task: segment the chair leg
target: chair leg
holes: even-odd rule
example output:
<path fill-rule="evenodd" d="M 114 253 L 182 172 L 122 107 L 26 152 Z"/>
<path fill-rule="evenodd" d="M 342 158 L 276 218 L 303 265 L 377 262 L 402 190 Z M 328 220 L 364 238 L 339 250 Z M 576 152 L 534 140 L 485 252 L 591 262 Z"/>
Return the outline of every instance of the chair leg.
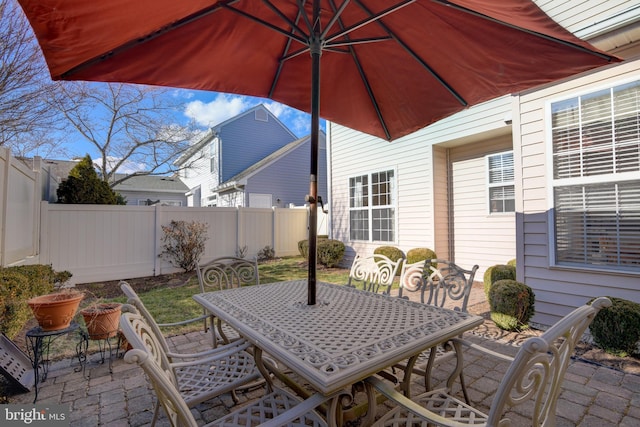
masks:
<path fill-rule="evenodd" d="M 159 416 L 160 405 L 160 401 L 159 401 L 156 396 L 156 401 L 154 407 L 154 412 L 153 417 L 151 423 L 151 427 L 154 427 Z"/>

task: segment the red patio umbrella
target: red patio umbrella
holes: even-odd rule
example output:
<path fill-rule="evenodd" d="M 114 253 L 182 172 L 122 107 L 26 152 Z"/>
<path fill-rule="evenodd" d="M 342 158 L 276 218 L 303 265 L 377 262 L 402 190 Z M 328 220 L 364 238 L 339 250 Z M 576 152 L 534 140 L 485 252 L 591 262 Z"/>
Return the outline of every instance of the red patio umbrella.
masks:
<path fill-rule="evenodd" d="M 618 60 L 591 47 L 556 24 L 530 0 L 308 0 L 192 0 L 186 1 L 164 0 L 19 0 L 38 38 L 53 79 L 126 82 L 235 93 L 270 98 L 311 113 L 310 219 L 309 224 L 309 304 L 315 305 L 317 165 L 319 117 L 389 140 L 396 139 L 474 104 L 565 77 Z"/>

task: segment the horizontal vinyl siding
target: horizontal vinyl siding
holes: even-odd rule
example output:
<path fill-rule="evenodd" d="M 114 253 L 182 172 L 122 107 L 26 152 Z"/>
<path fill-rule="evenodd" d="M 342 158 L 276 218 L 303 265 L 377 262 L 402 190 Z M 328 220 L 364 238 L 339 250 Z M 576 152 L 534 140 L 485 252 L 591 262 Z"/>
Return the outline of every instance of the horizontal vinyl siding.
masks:
<path fill-rule="evenodd" d="M 251 112 L 227 124 L 220 129 L 220 138 L 222 142 L 221 155 L 222 160 L 221 169 L 222 167 L 221 179 L 223 183 L 297 138 L 279 121 L 269 114 L 267 122 L 255 120 L 255 112 Z"/>
<path fill-rule="evenodd" d="M 547 174 L 547 155 L 546 134 L 549 124 L 545 122 L 545 108 L 549 102 L 609 87 L 633 77 L 640 78 L 640 61 L 633 61 L 604 68 L 597 72 L 589 73 L 573 80 L 521 95 L 519 107 L 520 112 L 518 128 L 514 119 L 514 133 L 520 134 L 521 148 L 515 152 L 520 153 L 521 175 L 515 177 L 521 181 L 522 214 L 519 219 L 523 233 L 522 239 L 523 265 L 518 267 L 519 280 L 523 281 L 533 289 L 536 295 L 536 313 L 532 321 L 545 325 L 550 325 L 573 309 L 595 297 L 604 295 L 618 297 L 640 302 L 640 277 L 636 274 L 615 273 L 595 270 L 585 270 L 551 266 L 549 233 L 550 185 Z"/>
<path fill-rule="evenodd" d="M 364 255 L 371 254 L 376 247 L 386 244 L 397 246 L 405 252 L 414 247 L 433 247 L 433 231 L 431 171 L 431 148 L 418 132 L 393 142 L 389 142 L 360 133 L 332 123 L 331 151 L 332 157 L 332 221 L 334 237 L 346 243 L 348 248 L 344 263 L 348 265 L 357 252 Z M 350 242 L 349 237 L 349 178 L 354 176 L 391 169 L 396 170 L 397 196 L 397 210 L 396 219 L 398 231 L 396 241 L 387 243 L 373 242 Z"/>
<path fill-rule="evenodd" d="M 306 142 L 287 153 L 282 157 L 256 173 L 248 179 L 245 188 L 245 194 L 257 193 L 271 194 L 273 203 L 280 207 L 287 207 L 291 202 L 297 206 L 305 204 L 305 196 L 309 194 L 310 172 L 309 168 L 310 160 L 310 142 Z M 318 194 L 323 198 L 323 202 L 328 203 L 326 180 L 327 163 L 326 158 L 326 150 L 323 143 L 323 148 L 319 150 L 318 159 Z M 281 200 L 277 204 L 277 199 Z"/>
<path fill-rule="evenodd" d="M 468 145 L 451 150 L 453 197 L 453 216 L 455 243 L 455 262 L 465 268 L 470 268 L 477 263 L 480 267 L 477 276 L 479 280 L 489 266 L 503 264 L 516 257 L 515 214 L 509 213 L 489 215 L 488 210 L 487 176 L 485 155 L 512 150 L 512 141 L 510 136 L 504 136 L 474 144 Z"/>
<path fill-rule="evenodd" d="M 393 244 L 404 251 L 417 247 L 436 248 L 436 227 L 445 227 L 445 234 L 447 224 L 436 218 L 433 210 L 438 209 L 438 218 L 442 217 L 442 205 L 434 207 L 434 191 L 439 192 L 438 203 L 444 203 L 440 192 L 447 189 L 440 177 L 434 184 L 433 145 L 439 145 L 438 150 L 468 144 L 483 147 L 487 138 L 491 136 L 504 139 L 510 128 L 504 121 L 510 117 L 512 97 L 506 96 L 473 107 L 442 120 L 412 134 L 392 142 L 388 142 L 329 122 L 331 136 L 332 198 L 332 226 L 334 238 L 341 240 L 348 246 L 344 264 L 349 264 L 355 253 L 370 254 L 380 243 L 349 242 L 348 181 L 349 177 L 390 168 L 396 168 L 398 186 L 397 239 Z M 442 229 L 438 228 L 437 240 L 443 242 Z M 448 258 L 446 245 L 439 255 Z M 437 160 L 442 161 L 444 154 L 440 152 Z"/>
<path fill-rule="evenodd" d="M 534 0 L 535 3 L 558 23 L 570 31 L 573 32 L 579 31 L 587 27 L 601 22 L 606 19 L 616 15 L 634 6 L 635 2 L 627 0 L 610 0 L 604 1 L 582 0 Z"/>

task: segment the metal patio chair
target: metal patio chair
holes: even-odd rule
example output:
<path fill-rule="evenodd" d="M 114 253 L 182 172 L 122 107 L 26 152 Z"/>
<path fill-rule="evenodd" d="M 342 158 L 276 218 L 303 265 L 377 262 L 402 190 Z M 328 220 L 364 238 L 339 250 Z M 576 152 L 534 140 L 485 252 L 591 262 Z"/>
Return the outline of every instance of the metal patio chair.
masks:
<path fill-rule="evenodd" d="M 150 355 L 153 360 L 175 387 L 185 405 L 190 407 L 225 393 L 230 392 L 235 403 L 239 402 L 234 390 L 262 378 L 251 355 L 246 351 L 250 344 L 244 340 L 238 340 L 226 345 L 203 352 L 190 354 L 169 352 L 165 341 L 153 319 L 137 312 L 139 305 L 127 305 L 120 319 L 120 327 L 124 336 L 132 347 Z M 163 396 L 159 395 L 155 405 L 152 427 L 157 420 Z"/>
<path fill-rule="evenodd" d="M 196 270 L 201 293 L 207 292 L 241 287 L 259 284 L 259 273 L 257 259 L 250 260 L 237 257 L 226 257 L 216 258 L 202 265 L 197 265 Z M 220 341 L 224 343 L 228 343 L 239 338 L 239 333 L 224 323 L 217 320 L 204 308 L 205 324 L 205 332 L 207 329 L 207 321 L 216 326 L 211 330 L 214 335 L 214 346 Z"/>
<path fill-rule="evenodd" d="M 527 416 L 533 427 L 550 427 L 555 425 L 556 404 L 566 370 L 577 343 L 598 312 L 612 303 L 608 298 L 600 297 L 591 303 L 577 308 L 563 318 L 540 336 L 529 338 L 522 346 L 514 358 L 500 354 L 475 344 L 457 338 L 453 340 L 457 357 L 456 372 L 452 375 L 444 388 L 426 392 L 411 400 L 380 379 L 371 377 L 366 380 L 366 384 L 384 395 L 398 405 L 374 423 L 375 427 L 424 426 L 491 426 L 512 425 L 506 413 L 508 408 L 531 402 L 534 406 Z M 492 398 L 488 414 L 458 399 L 450 394 L 452 384 L 457 374 L 463 370 L 463 347 L 472 348 L 502 361 L 510 361 L 511 363 Z"/>
<path fill-rule="evenodd" d="M 374 254 L 367 257 L 357 255 L 353 261 L 350 271 L 347 286 L 356 288 L 375 293 L 380 293 L 389 295 L 395 277 L 399 267 L 403 260 L 393 261 L 384 255 L 380 254 Z"/>
<path fill-rule="evenodd" d="M 162 328 L 177 327 L 182 326 L 201 321 L 205 322 L 205 332 L 207 332 L 207 328 L 206 324 L 207 320 L 212 324 L 214 318 L 209 312 L 197 317 L 186 319 L 181 321 L 168 323 L 160 323 L 156 322 L 152 315 L 146 308 L 137 294 L 129 284 L 125 281 L 120 281 L 119 286 L 128 299 L 128 304 L 135 306 L 138 311 L 150 322 L 155 329 L 158 336 L 163 336 Z M 217 344 L 216 334 L 213 329 L 209 329 L 212 335 L 212 347 L 215 348 Z M 167 343 L 163 340 L 166 352 L 170 351 Z"/>
<path fill-rule="evenodd" d="M 400 278 L 399 298 L 408 298 L 406 293 L 419 292 L 421 303 L 442 307 L 446 306 L 458 311 L 467 312 L 467 307 L 476 272 L 480 266 L 475 265 L 469 270 L 465 269 L 450 261 L 441 259 L 430 259 L 423 261 L 403 265 Z M 424 376 L 425 386 L 427 391 L 431 390 L 431 374 L 433 367 L 451 359 L 455 356 L 453 348 L 445 343 L 420 354 L 411 368 L 411 373 Z M 400 364 L 395 366 L 407 370 L 407 364 Z M 465 394 L 465 400 L 469 402 L 464 386 Z M 464 382 L 462 375 L 459 379 Z"/>

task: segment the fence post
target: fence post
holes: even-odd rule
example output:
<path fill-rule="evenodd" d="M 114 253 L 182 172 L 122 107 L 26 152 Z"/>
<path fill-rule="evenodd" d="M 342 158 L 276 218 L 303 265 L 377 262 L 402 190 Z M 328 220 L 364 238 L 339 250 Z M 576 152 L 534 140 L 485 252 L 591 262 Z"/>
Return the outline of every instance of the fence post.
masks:
<path fill-rule="evenodd" d="M 162 234 L 160 221 L 159 214 L 159 207 L 157 204 L 153 206 L 154 208 L 154 237 L 153 241 L 154 249 L 153 251 L 154 257 L 153 263 L 154 267 L 153 271 L 153 275 L 156 276 L 161 274 L 161 269 L 160 246 L 160 239 Z"/>
<path fill-rule="evenodd" d="M 10 171 L 10 150 L 5 147 L 0 147 L 0 161 L 3 161 L 4 165 L 3 175 L 1 180 L 0 187 L 1 194 L 0 207 L 0 266 L 5 267 L 6 247 L 6 227 L 8 203 L 8 190 Z"/>

